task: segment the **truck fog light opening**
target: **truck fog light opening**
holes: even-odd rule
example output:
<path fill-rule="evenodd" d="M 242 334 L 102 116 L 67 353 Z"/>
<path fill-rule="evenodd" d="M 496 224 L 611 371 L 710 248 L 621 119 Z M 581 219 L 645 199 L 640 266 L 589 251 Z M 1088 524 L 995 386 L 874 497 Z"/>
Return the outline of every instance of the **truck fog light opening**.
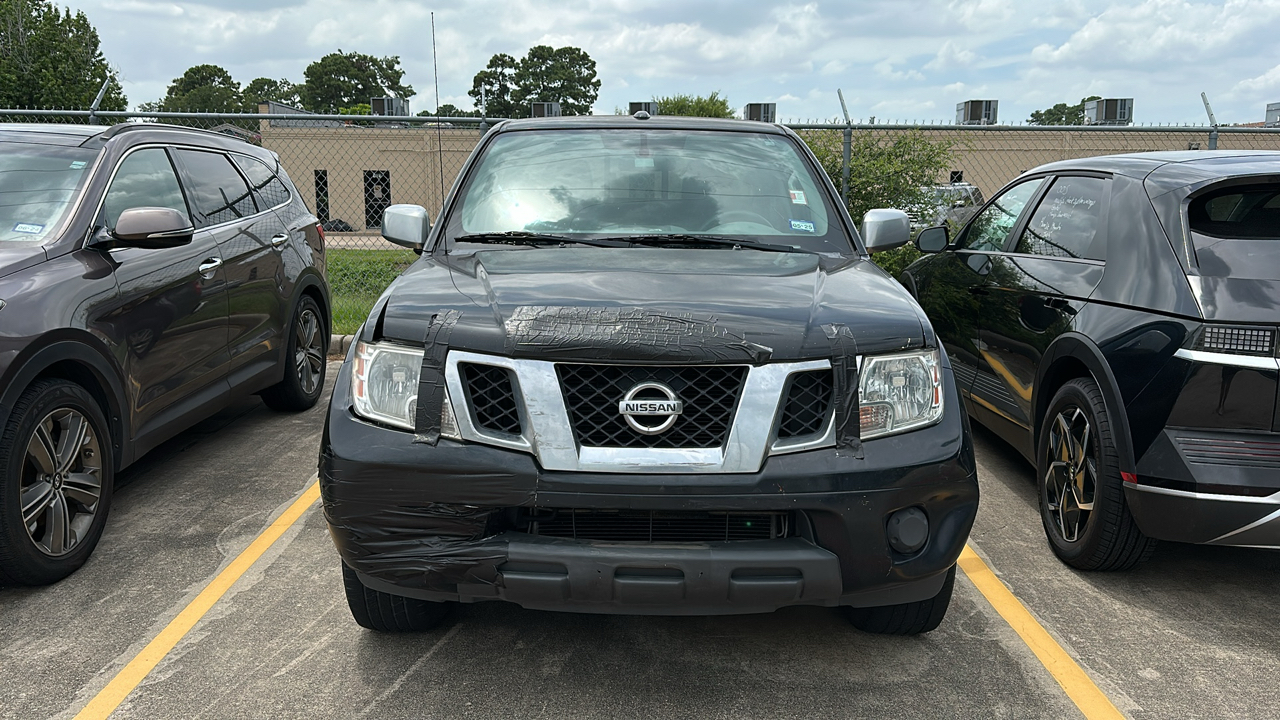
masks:
<path fill-rule="evenodd" d="M 894 551 L 904 554 L 910 554 L 919 550 L 926 544 L 929 534 L 929 527 L 928 518 L 922 510 L 916 507 L 898 511 L 891 515 L 887 524 L 887 534 L 889 543 Z"/>

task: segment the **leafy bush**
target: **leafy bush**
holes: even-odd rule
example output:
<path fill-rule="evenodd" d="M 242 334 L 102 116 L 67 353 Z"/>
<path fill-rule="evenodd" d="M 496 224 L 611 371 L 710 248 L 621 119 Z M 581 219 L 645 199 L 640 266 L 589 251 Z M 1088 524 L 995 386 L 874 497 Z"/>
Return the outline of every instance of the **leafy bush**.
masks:
<path fill-rule="evenodd" d="M 931 139 L 923 131 L 917 129 L 891 135 L 856 130 L 852 137 L 848 199 L 849 212 L 857 223 L 868 210 L 879 208 L 893 208 L 905 210 L 926 204 L 932 200 L 930 188 L 939 183 L 952 162 L 956 141 L 949 139 Z M 836 186 L 841 187 L 843 152 L 842 130 L 821 130 L 800 132 Z M 895 277 L 921 254 L 913 245 L 873 255 L 873 260 L 890 274 Z"/>

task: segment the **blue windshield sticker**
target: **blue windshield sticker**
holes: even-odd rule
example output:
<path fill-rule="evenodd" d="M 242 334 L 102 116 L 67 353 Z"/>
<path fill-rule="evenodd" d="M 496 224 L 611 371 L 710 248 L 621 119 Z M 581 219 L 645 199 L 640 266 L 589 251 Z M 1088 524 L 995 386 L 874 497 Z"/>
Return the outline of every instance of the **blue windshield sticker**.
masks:
<path fill-rule="evenodd" d="M 13 232 L 28 234 L 40 234 L 44 229 L 44 225 L 27 223 L 18 223 L 13 228 Z"/>
<path fill-rule="evenodd" d="M 70 169 L 82 169 L 88 164 L 84 161 L 73 161 L 70 165 Z"/>
<path fill-rule="evenodd" d="M 813 222 L 791 219 L 790 222 L 790 226 L 792 230 L 812 233 L 816 233 L 816 228 Z"/>

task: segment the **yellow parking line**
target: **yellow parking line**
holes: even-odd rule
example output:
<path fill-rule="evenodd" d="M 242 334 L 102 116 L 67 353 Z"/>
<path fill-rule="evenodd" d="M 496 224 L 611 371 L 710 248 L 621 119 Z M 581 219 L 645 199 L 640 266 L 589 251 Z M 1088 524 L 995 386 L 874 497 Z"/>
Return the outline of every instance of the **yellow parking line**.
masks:
<path fill-rule="evenodd" d="M 1123 718 L 1124 716 L 1072 658 L 1033 617 L 1025 607 L 970 547 L 966 545 L 957 563 L 970 580 L 993 607 L 1022 639 L 1088 720 L 1104 718 Z"/>
<path fill-rule="evenodd" d="M 221 572 L 148 644 L 74 717 L 79 720 L 107 718 L 130 693 L 225 594 L 244 573 L 292 526 L 296 523 L 319 497 L 319 485 L 314 481 L 300 496 Z"/>

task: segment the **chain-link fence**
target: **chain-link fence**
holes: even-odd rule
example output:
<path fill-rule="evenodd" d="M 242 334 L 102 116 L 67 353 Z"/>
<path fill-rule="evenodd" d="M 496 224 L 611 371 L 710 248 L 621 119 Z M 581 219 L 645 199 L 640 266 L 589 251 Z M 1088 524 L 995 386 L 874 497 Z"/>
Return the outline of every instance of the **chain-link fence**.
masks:
<path fill-rule="evenodd" d="M 223 133 L 275 151 L 304 199 L 326 229 L 329 278 L 334 297 L 334 331 L 351 332 L 361 323 L 379 294 L 417 256 L 380 239 L 381 212 L 392 203 L 422 204 L 435 218 L 449 188 L 493 119 L 352 116 L 348 115 L 140 113 L 45 110 L 0 110 L 0 122 L 79 123 L 159 122 L 184 125 Z M 1050 161 L 1115 153 L 1211 149 L 1280 150 L 1280 128 L 1089 126 L 1085 127 L 791 124 L 814 150 L 858 219 L 868 204 L 899 196 L 892 187 L 896 182 L 919 197 L 933 193 L 944 216 L 957 206 L 988 198 L 1020 173 Z M 919 218 L 927 208 L 905 208 L 923 224 L 938 218 Z"/>

